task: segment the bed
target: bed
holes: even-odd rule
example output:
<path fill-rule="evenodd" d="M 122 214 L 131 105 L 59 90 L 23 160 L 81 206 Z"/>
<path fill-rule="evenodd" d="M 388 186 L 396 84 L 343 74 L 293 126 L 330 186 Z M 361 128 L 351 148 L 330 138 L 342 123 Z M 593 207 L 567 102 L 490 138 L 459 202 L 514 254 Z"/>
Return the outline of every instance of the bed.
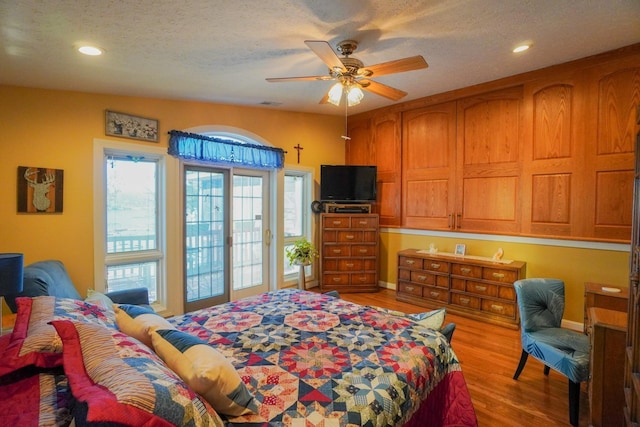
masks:
<path fill-rule="evenodd" d="M 19 298 L 15 332 L 0 339 L 3 356 L 0 366 L 0 417 L 21 425 L 106 425 L 269 426 L 476 426 L 476 417 L 460 365 L 445 336 L 400 314 L 351 303 L 332 296 L 287 288 L 165 319 L 153 314 L 134 315 L 122 306 L 115 311 L 86 302 L 54 297 Z"/>

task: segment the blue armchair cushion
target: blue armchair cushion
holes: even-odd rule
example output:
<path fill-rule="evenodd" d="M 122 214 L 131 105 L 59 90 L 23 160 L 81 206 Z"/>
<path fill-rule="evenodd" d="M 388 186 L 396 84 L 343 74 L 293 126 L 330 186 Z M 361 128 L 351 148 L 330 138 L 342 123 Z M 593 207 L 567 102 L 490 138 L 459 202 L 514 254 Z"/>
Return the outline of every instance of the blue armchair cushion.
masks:
<path fill-rule="evenodd" d="M 24 268 L 23 283 L 23 290 L 19 295 L 6 297 L 7 304 L 14 314 L 17 309 L 15 298 L 23 296 L 27 297 L 48 296 L 53 296 L 61 298 L 82 299 L 80 295 L 74 286 L 62 262 L 55 260 L 49 260 L 32 263 Z"/>

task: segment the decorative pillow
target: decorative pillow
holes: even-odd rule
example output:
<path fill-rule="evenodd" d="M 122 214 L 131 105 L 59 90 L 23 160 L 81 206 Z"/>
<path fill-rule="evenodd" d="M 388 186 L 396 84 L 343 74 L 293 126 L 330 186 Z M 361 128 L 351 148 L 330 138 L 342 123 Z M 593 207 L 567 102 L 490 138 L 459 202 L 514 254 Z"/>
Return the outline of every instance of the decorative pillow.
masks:
<path fill-rule="evenodd" d="M 156 313 L 152 308 L 125 304 L 115 305 L 115 317 L 118 328 L 124 333 L 139 340 L 149 347 L 153 348 L 149 331 L 150 327 L 166 329 L 172 329 L 176 328 L 165 319 Z"/>
<path fill-rule="evenodd" d="M 159 329 L 151 331 L 153 346 L 158 354 L 172 370 L 178 374 L 192 389 L 204 397 L 218 413 L 233 416 L 258 413 L 257 403 L 233 366 L 224 356 L 201 339 L 178 330 L 164 330 Z"/>
<path fill-rule="evenodd" d="M 61 354 L 62 350 L 62 343 L 54 328 L 46 322 L 56 318 L 66 318 L 80 321 L 97 323 L 108 327 L 115 328 L 115 317 L 105 310 L 93 304 L 78 300 L 48 296 L 31 298 L 21 297 L 16 299 L 17 309 L 16 319 L 9 343 L 0 360 L 0 376 L 26 366 L 33 365 L 45 368 L 60 366 L 62 362 Z"/>
<path fill-rule="evenodd" d="M 106 295 L 100 292 L 96 291 L 90 288 L 87 292 L 87 296 L 84 301 L 97 305 L 103 308 L 108 311 L 113 312 L 114 310 L 113 306 L 114 302 Z"/>
<path fill-rule="evenodd" d="M 446 312 L 446 308 L 442 308 L 433 311 L 414 314 L 407 314 L 406 316 L 411 319 L 415 321 L 425 327 L 439 331 L 444 323 Z"/>
<path fill-rule="evenodd" d="M 52 322 L 63 342 L 63 353 L 64 369 L 75 398 L 87 405 L 87 422 L 118 423 L 127 425 L 182 426 L 222 426 L 222 421 L 205 400 L 197 395 L 148 348 L 124 333 L 95 324 L 58 320 Z"/>

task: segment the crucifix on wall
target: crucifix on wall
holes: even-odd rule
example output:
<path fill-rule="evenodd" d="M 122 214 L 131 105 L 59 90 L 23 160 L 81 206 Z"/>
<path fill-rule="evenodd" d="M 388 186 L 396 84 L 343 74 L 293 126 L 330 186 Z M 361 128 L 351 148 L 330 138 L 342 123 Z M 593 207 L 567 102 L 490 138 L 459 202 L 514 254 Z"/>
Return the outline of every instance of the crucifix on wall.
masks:
<path fill-rule="evenodd" d="M 303 148 L 299 143 L 293 148 L 297 150 L 297 162 L 299 165 L 300 161 L 300 151 L 304 149 Z"/>

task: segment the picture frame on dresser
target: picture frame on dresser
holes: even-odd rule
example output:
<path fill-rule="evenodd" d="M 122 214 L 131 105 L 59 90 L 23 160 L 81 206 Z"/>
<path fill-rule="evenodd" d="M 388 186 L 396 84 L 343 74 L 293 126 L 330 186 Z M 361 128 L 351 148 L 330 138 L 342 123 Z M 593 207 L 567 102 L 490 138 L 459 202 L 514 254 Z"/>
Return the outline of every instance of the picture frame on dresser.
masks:
<path fill-rule="evenodd" d="M 457 256 L 464 256 L 466 251 L 466 245 L 464 244 L 456 244 L 454 254 Z"/>

